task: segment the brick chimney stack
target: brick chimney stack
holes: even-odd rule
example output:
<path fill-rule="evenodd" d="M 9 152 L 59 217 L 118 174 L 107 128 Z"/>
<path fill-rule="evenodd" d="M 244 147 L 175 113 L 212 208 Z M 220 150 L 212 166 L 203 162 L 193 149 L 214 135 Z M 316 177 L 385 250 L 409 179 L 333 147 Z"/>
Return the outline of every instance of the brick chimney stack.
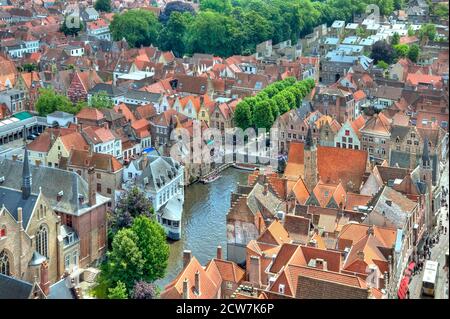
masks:
<path fill-rule="evenodd" d="M 189 299 L 189 282 L 187 278 L 185 278 L 183 282 L 183 299 Z"/>
<path fill-rule="evenodd" d="M 183 268 L 185 268 L 189 263 L 192 257 L 192 254 L 190 250 L 184 250 L 183 253 Z"/>
<path fill-rule="evenodd" d="M 250 256 L 249 275 L 249 281 L 253 284 L 260 286 L 261 284 L 261 265 L 260 258 L 257 256 Z"/>
<path fill-rule="evenodd" d="M 215 258 L 219 259 L 222 259 L 222 247 L 219 245 L 217 248 L 217 257 Z"/>
<path fill-rule="evenodd" d="M 96 205 L 96 194 L 95 179 L 94 174 L 95 176 L 95 171 L 94 167 L 90 167 L 88 170 L 88 191 L 89 195 L 88 200 L 89 206 L 93 206 Z"/>
<path fill-rule="evenodd" d="M 197 271 L 195 274 L 195 290 L 197 295 L 200 295 L 201 293 L 200 278 L 200 274 L 198 270 Z"/>
<path fill-rule="evenodd" d="M 47 261 L 45 261 L 41 264 L 40 271 L 40 287 L 45 295 L 48 296 L 50 291 L 50 283 L 48 277 L 48 265 Z"/>

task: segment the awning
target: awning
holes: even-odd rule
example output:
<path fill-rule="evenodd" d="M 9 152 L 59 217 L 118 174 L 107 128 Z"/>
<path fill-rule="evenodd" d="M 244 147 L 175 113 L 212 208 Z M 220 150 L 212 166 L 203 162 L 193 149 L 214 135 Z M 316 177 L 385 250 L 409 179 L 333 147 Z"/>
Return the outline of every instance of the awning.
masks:
<path fill-rule="evenodd" d="M 407 293 L 409 288 L 408 287 L 409 282 L 409 278 L 405 276 L 402 280 L 401 280 L 398 292 L 398 298 L 401 299 L 406 299 Z"/>

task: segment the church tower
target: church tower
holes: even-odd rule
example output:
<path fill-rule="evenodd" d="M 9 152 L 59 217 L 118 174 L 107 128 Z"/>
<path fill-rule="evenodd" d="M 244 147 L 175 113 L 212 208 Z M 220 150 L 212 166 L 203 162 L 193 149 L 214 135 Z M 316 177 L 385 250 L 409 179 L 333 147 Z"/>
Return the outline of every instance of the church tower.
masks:
<path fill-rule="evenodd" d="M 313 140 L 311 128 L 308 128 L 306 139 L 304 147 L 304 181 L 307 188 L 311 194 L 318 181 L 317 160 L 317 148 L 315 143 Z"/>

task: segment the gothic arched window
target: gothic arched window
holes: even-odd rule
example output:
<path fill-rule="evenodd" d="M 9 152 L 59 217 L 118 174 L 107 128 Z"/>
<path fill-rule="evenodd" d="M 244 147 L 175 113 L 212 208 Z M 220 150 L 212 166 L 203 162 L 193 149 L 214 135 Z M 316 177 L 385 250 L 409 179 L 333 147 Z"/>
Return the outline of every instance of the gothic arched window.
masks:
<path fill-rule="evenodd" d="M 43 256 L 48 257 L 48 230 L 47 226 L 41 225 L 36 235 L 36 251 Z"/>
<path fill-rule="evenodd" d="M 6 275 L 9 276 L 10 274 L 10 264 L 9 259 L 7 254 L 4 250 L 0 252 L 0 274 Z"/>

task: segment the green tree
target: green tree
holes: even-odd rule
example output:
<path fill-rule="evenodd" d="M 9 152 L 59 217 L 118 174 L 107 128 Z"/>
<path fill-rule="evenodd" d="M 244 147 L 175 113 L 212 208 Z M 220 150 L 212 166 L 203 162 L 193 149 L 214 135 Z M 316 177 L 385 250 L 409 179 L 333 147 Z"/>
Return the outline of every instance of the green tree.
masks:
<path fill-rule="evenodd" d="M 230 13 L 232 9 L 231 1 L 229 0 L 200 0 L 200 8 L 202 11 L 211 10 L 219 13 L 226 14 Z"/>
<path fill-rule="evenodd" d="M 128 299 L 128 293 L 125 284 L 120 281 L 119 280 L 114 288 L 109 288 L 108 291 L 108 299 Z"/>
<path fill-rule="evenodd" d="M 375 42 L 373 46 L 372 47 L 371 58 L 374 59 L 374 63 L 376 64 L 377 62 L 381 60 L 387 62 L 385 63 L 391 64 L 393 61 L 395 57 L 395 53 L 391 45 L 389 45 L 386 41 L 382 40 Z"/>
<path fill-rule="evenodd" d="M 176 11 L 171 13 L 170 17 L 167 23 L 164 27 L 159 35 L 159 42 L 161 49 L 166 50 L 172 50 L 175 56 L 179 57 L 183 56 L 186 50 L 186 33 L 190 24 L 194 19 L 190 13 L 181 13 Z"/>
<path fill-rule="evenodd" d="M 153 218 L 154 212 L 151 201 L 146 197 L 144 192 L 143 192 L 137 187 L 132 187 L 131 189 L 123 193 L 120 197 L 113 212 L 111 213 L 110 220 L 110 228 L 113 234 L 122 228 L 131 226 L 135 217 L 142 215 L 144 215 L 150 218 Z"/>
<path fill-rule="evenodd" d="M 98 11 L 107 12 L 111 12 L 111 0 L 96 0 L 95 5 L 94 3 L 94 8 Z"/>
<path fill-rule="evenodd" d="M 164 277 L 167 266 L 169 254 L 169 247 L 166 241 L 166 235 L 164 230 L 160 224 L 154 220 L 152 220 L 145 216 L 139 216 L 134 219 L 131 229 L 138 237 L 137 245 L 142 254 L 144 261 L 143 274 L 140 279 L 148 282 L 152 282 L 156 280 Z"/>
<path fill-rule="evenodd" d="M 409 46 L 408 57 L 411 61 L 416 63 L 418 60 L 418 59 L 420 52 L 420 48 L 417 44 L 413 44 L 410 48 Z"/>
<path fill-rule="evenodd" d="M 264 41 L 271 39 L 273 32 L 273 26 L 270 21 L 255 11 L 245 11 L 241 16 L 240 22 L 242 27 L 241 31 L 244 35 L 245 39 L 244 40 L 245 42 L 244 49 L 249 49 L 254 52 L 256 45 Z"/>
<path fill-rule="evenodd" d="M 405 58 L 408 54 L 409 50 L 409 46 L 405 44 L 398 44 L 394 46 L 393 46 L 395 53 L 396 57 L 399 58 Z"/>
<path fill-rule="evenodd" d="M 387 16 L 391 15 L 394 10 L 394 0 L 372 0 L 369 2 L 375 4 L 379 7 L 380 11 L 380 14 L 383 16 Z"/>
<path fill-rule="evenodd" d="M 102 91 L 93 95 L 90 101 L 90 106 L 98 109 L 107 108 L 112 108 L 114 105 L 113 100 L 108 96 L 106 92 Z"/>
<path fill-rule="evenodd" d="M 22 70 L 26 72 L 30 72 L 38 70 L 37 69 L 37 68 L 36 64 L 30 63 L 26 63 L 22 66 Z"/>
<path fill-rule="evenodd" d="M 243 129 L 244 130 L 252 126 L 252 114 L 251 109 L 249 103 L 245 100 L 239 102 L 236 106 L 236 108 L 234 114 L 234 125 Z"/>
<path fill-rule="evenodd" d="M 118 41 L 125 38 L 130 46 L 134 47 L 145 46 L 149 46 L 152 44 L 157 44 L 158 35 L 161 28 L 161 24 L 157 19 L 154 13 L 143 9 L 133 9 L 123 13 L 115 15 L 110 25 L 110 30 L 114 40 Z"/>
<path fill-rule="evenodd" d="M 427 24 L 422 25 L 419 31 L 419 38 L 423 43 L 427 43 L 429 41 L 434 41 L 436 37 L 437 34 L 436 27 L 435 25 L 431 23 L 427 23 Z"/>
<path fill-rule="evenodd" d="M 255 106 L 255 110 L 253 116 L 253 121 L 255 128 L 260 129 L 260 128 L 264 128 L 269 131 L 273 124 L 275 119 L 272 112 L 271 105 L 268 101 L 258 101 Z"/>
<path fill-rule="evenodd" d="M 399 10 L 404 8 L 404 0 L 394 0 L 393 2 L 394 8 L 395 10 Z"/>
<path fill-rule="evenodd" d="M 94 291 L 94 295 L 100 298 L 104 298 L 108 296 L 110 288 L 114 288 L 119 281 L 124 283 L 128 292 L 131 290 L 135 282 L 143 278 L 145 260 L 137 244 L 139 239 L 137 235 L 130 229 L 125 228 L 118 231 L 113 240 L 112 245 L 112 250 L 107 253 L 107 261 L 102 264 L 101 268 L 101 272 L 98 278 L 98 284 Z"/>
<path fill-rule="evenodd" d="M 198 14 L 193 22 L 189 26 L 187 33 L 187 40 L 188 50 L 190 53 L 199 52 L 214 54 L 221 56 L 229 56 L 242 51 L 243 35 L 240 27 L 237 23 L 236 20 L 228 16 L 212 11 L 205 11 Z"/>
<path fill-rule="evenodd" d="M 285 94 L 282 92 L 276 95 L 272 98 L 276 104 L 278 108 L 280 114 L 283 114 L 289 111 L 290 110 L 289 103 L 287 99 Z"/>
<path fill-rule="evenodd" d="M 356 35 L 359 37 L 367 37 L 367 33 L 365 29 L 361 27 L 358 27 L 356 30 Z"/>
<path fill-rule="evenodd" d="M 414 36 L 416 32 L 415 32 L 411 26 L 409 26 L 407 32 L 408 32 L 408 36 L 410 37 Z"/>
<path fill-rule="evenodd" d="M 439 17 L 445 19 L 443 18 L 447 18 L 449 15 L 449 5 L 444 3 L 439 3 L 437 4 L 436 4 L 433 10 L 433 13 Z"/>
<path fill-rule="evenodd" d="M 53 89 L 49 88 L 40 88 L 39 91 L 39 96 L 35 106 L 37 110 L 41 116 L 45 116 L 58 110 L 61 111 L 65 111 L 72 110 L 73 106 L 70 100 L 66 97 L 56 93 Z"/>
<path fill-rule="evenodd" d="M 377 66 L 381 68 L 386 71 L 389 67 L 389 64 L 388 64 L 382 60 L 380 60 L 379 62 L 378 60 Z"/>
<path fill-rule="evenodd" d="M 78 36 L 78 33 L 84 30 L 84 25 L 82 21 L 73 16 L 65 16 L 62 24 L 60 28 L 60 32 L 62 32 L 67 36 Z"/>
<path fill-rule="evenodd" d="M 398 33 L 396 32 L 395 32 L 392 37 L 391 41 L 391 45 L 394 46 L 399 44 L 400 42 L 400 37 Z"/>

